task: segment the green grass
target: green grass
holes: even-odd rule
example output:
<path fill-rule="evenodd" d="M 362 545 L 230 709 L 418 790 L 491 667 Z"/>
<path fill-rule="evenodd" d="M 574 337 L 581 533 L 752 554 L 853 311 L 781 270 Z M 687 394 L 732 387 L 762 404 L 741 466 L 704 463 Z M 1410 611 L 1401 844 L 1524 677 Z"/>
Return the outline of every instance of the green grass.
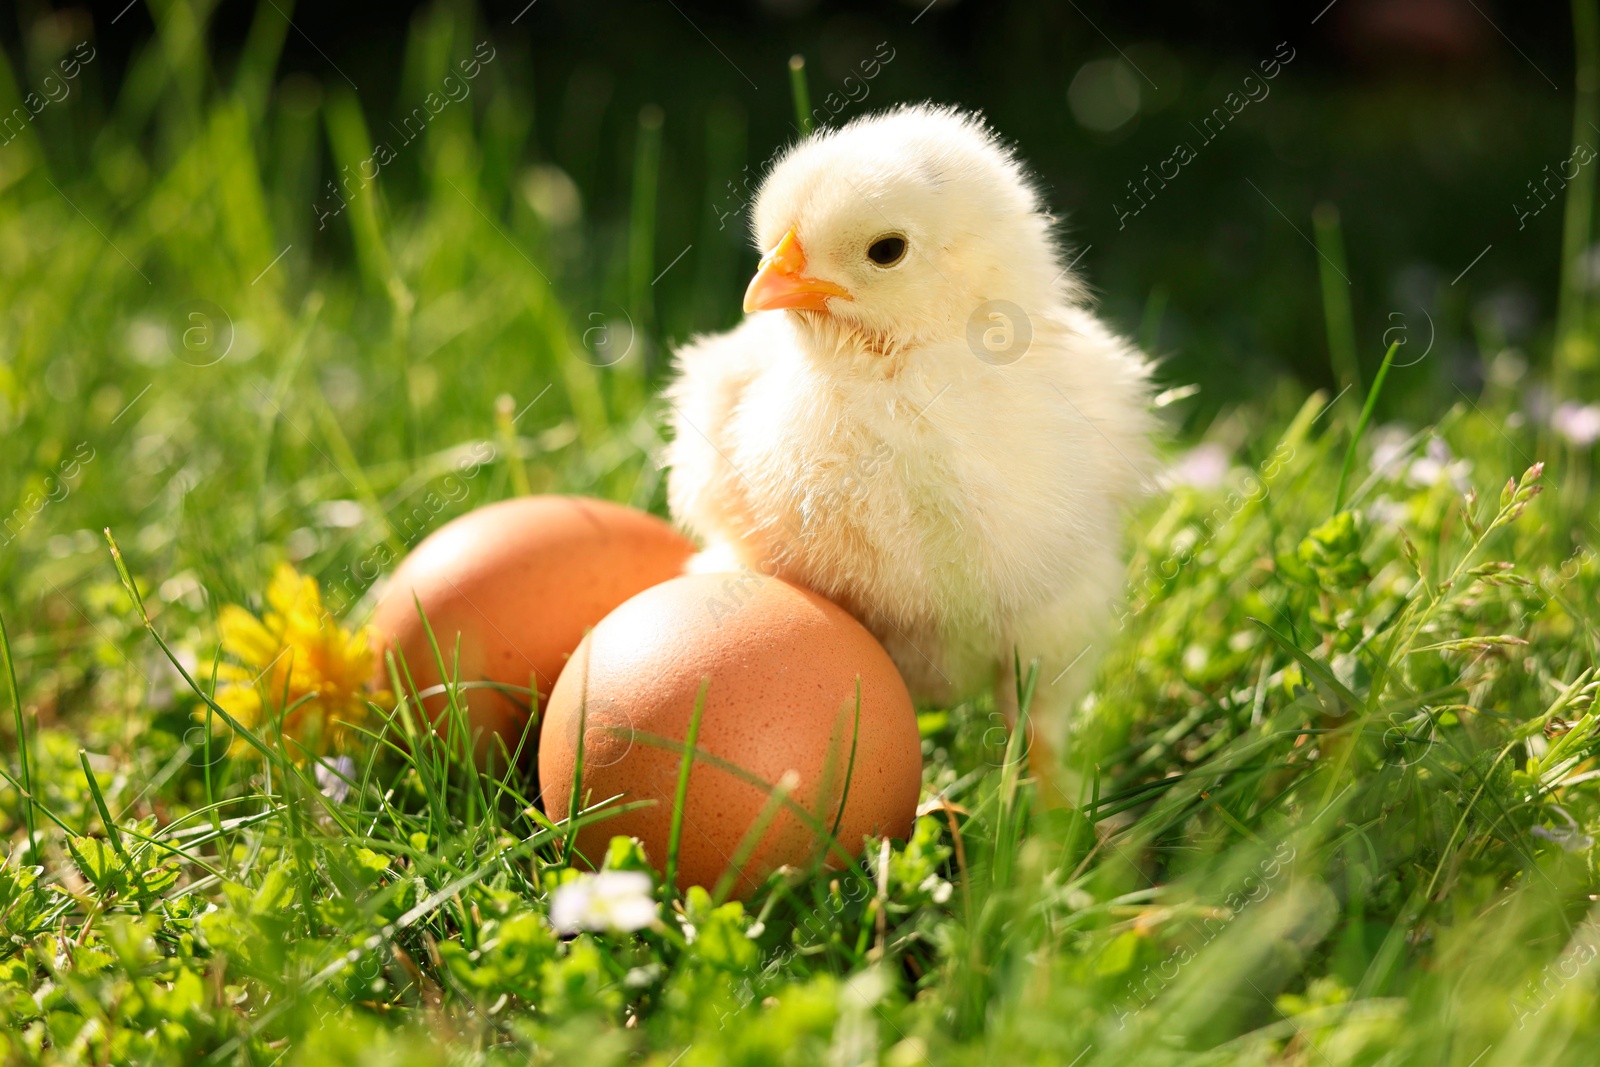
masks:
<path fill-rule="evenodd" d="M 657 389 L 665 344 L 651 282 L 675 251 L 655 244 L 655 214 L 681 192 L 659 186 L 660 113 L 640 115 L 625 228 L 554 213 L 523 165 L 530 127 L 505 64 L 486 64 L 471 107 L 449 107 L 322 236 L 315 230 L 321 153 L 358 167 L 380 122 L 345 95 L 268 89 L 283 35 L 267 4 L 234 76 L 217 82 L 176 5 L 93 129 L 66 103 L 0 152 L 0 502 L 0 633 L 13 712 L 0 793 L 0 1057 L 12 1063 L 774 1063 L 1377 1064 L 1513 1065 L 1594 1063 L 1599 826 L 1594 459 L 1524 412 L 1550 361 L 1491 352 L 1485 387 L 1434 403 L 1432 425 L 1397 445 L 1380 420 L 1410 369 L 1397 357 L 1368 405 L 1281 386 L 1214 419 L 1205 435 L 1233 456 L 1226 480 L 1153 499 L 1133 528 L 1128 601 L 1069 753 L 1077 807 L 1039 810 L 1019 737 L 998 736 L 990 702 L 923 711 L 927 814 L 910 842 L 872 843 L 854 868 L 776 880 L 744 906 L 661 891 L 661 922 L 636 934 L 555 935 L 547 917 L 576 826 L 615 807 L 540 813 L 523 775 L 482 776 L 463 761 L 464 738 L 435 739 L 404 702 L 369 722 L 339 800 L 274 729 L 236 751 L 214 695 L 219 607 L 257 606 L 275 564 L 291 558 L 359 623 L 371 577 L 429 530 L 470 507 L 524 491 L 579 491 L 661 511 Z M 483 37 L 460 17 L 420 19 L 406 60 L 405 91 L 418 98 Z M 1583 288 L 1566 285 L 1562 344 L 1594 335 Z M 604 863 L 628 871 L 668 862 L 618 842 Z M 1334 303 L 1304 334 L 1344 330 L 1349 310 Z M 0 69 L 0 106 L 30 77 Z"/>

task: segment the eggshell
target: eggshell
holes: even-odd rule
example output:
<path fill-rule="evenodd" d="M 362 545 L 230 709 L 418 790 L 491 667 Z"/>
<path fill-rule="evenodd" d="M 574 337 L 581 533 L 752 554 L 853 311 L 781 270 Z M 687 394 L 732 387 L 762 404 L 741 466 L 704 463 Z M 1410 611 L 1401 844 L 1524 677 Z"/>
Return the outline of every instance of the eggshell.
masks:
<path fill-rule="evenodd" d="M 775 785 L 791 769 L 799 776 L 791 797 L 831 830 L 849 779 L 837 839 L 853 856 L 867 834 L 904 838 L 911 830 L 921 782 L 921 745 L 908 689 L 881 645 L 845 611 L 818 595 L 777 580 L 748 573 L 682 576 L 638 594 L 605 618 L 582 643 L 556 683 L 544 718 L 539 763 L 545 810 L 558 819 L 569 812 L 580 725 L 584 736 L 580 794 L 591 804 L 620 794 L 624 800 L 653 799 L 659 802 L 583 827 L 576 838 L 583 855 L 598 860 L 612 835 L 636 836 L 653 862 L 664 868 L 681 756 L 654 743 L 651 736 L 683 742 L 703 680 L 707 689 L 697 748 Z M 679 860 L 677 884 L 715 887 L 770 793 L 707 761 L 696 760 L 690 775 Z M 734 892 L 744 897 L 780 864 L 809 864 L 823 842 L 786 807 L 771 821 L 741 873 Z M 851 768 L 858 677 L 860 684 L 860 732 Z"/>
<path fill-rule="evenodd" d="M 586 631 L 633 594 L 680 574 L 694 546 L 658 517 L 601 500 L 561 496 L 527 496 L 491 504 L 453 520 L 422 541 L 401 564 L 384 590 L 372 622 L 378 648 L 379 685 L 390 687 L 382 652 L 391 648 L 401 654 L 418 692 L 442 683 L 417 607 L 420 603 L 450 672 L 455 670 L 455 649 L 460 638 L 459 680 L 484 680 L 535 688 L 544 699 Z M 481 763 L 498 750 L 493 735 L 503 737 L 508 750 L 515 751 L 527 720 L 526 707 L 515 699 L 490 688 L 464 692 L 470 729 L 480 734 L 475 754 Z M 442 734 L 446 701 L 442 693 L 424 702 Z"/>

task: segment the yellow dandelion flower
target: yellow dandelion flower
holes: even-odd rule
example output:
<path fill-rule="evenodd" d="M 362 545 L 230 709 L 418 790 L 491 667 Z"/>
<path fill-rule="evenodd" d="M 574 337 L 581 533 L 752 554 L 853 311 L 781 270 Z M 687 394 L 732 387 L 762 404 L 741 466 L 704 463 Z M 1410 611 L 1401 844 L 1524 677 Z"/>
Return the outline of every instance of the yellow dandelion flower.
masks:
<path fill-rule="evenodd" d="M 217 704 L 258 736 L 272 736 L 267 726 L 280 720 L 284 738 L 295 738 L 301 745 L 287 745 L 291 758 L 341 747 L 349 732 L 348 725 L 361 723 L 368 716 L 368 699 L 384 700 L 387 695 L 368 691 L 374 663 L 369 630 L 345 630 L 324 610 L 318 583 L 285 563 L 276 570 L 267 590 L 268 611 L 259 619 L 243 607 L 227 605 L 218 617 L 223 649 L 233 661 L 218 667 Z M 230 750 L 236 755 L 250 748 L 244 739 L 235 736 Z"/>

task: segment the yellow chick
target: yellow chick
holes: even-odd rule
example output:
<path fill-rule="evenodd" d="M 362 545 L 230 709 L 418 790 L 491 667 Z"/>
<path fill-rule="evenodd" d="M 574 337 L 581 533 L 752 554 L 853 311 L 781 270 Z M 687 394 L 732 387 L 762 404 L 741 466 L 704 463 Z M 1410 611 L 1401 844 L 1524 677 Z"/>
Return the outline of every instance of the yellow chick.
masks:
<path fill-rule="evenodd" d="M 670 511 L 704 546 L 691 571 L 753 571 L 805 585 L 844 606 L 881 640 L 918 699 L 950 703 L 997 684 L 1002 706 L 1015 711 L 1014 655 L 1041 663 L 1033 714 L 1042 742 L 1057 738 L 1087 685 L 1124 580 L 1121 544 L 1126 508 L 1151 481 L 1150 365 L 1095 315 L 1053 232 L 1053 223 L 1018 159 L 977 116 L 944 107 L 911 106 L 869 116 L 799 142 L 772 168 L 756 199 L 752 230 L 764 258 L 744 297 L 745 320 L 730 332 L 694 339 L 677 353 L 678 377 L 667 393 L 675 437 L 668 451 Z"/>

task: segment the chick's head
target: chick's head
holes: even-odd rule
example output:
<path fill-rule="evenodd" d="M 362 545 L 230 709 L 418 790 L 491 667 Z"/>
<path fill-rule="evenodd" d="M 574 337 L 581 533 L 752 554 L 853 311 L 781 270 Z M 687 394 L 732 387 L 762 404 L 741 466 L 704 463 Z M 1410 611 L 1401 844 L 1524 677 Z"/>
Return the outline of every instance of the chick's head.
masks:
<path fill-rule="evenodd" d="M 819 132 L 791 148 L 769 173 L 757 197 L 752 234 L 764 258 L 745 295 L 745 312 L 782 311 L 799 315 L 808 325 L 859 334 L 874 351 L 898 350 L 963 335 L 970 314 L 989 300 L 1007 300 L 1030 312 L 1054 306 L 1075 293 L 1075 282 L 1062 270 L 1052 225 L 1020 163 L 977 116 L 948 108 L 915 105 L 859 119 L 837 130 Z"/>

